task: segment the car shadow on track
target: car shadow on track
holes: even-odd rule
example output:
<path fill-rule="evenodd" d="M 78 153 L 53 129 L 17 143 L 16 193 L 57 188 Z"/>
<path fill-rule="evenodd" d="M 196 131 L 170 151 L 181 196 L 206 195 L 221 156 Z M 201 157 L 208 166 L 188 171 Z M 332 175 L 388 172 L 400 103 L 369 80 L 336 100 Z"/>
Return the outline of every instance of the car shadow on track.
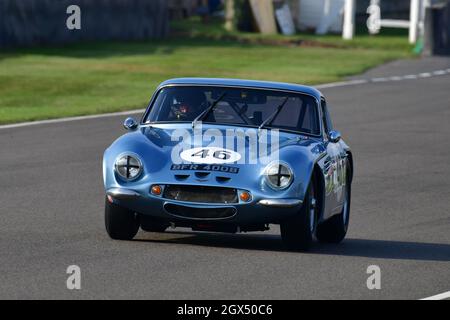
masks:
<path fill-rule="evenodd" d="M 347 256 L 374 258 L 408 260 L 439 261 L 450 262 L 450 244 L 428 243 L 396 241 L 365 239 L 345 239 L 341 244 L 322 244 L 316 243 L 308 253 L 311 254 L 321 254 Z M 133 241 L 160 243 L 182 244 L 188 245 L 214 247 L 249 250 L 262 250 L 267 251 L 290 252 L 283 244 L 279 235 L 263 234 L 225 234 L 194 232 L 169 232 L 165 233 L 144 233 L 142 237 Z"/>
<path fill-rule="evenodd" d="M 371 258 L 393 259 L 406 260 L 437 261 L 441 261 L 446 262 L 450 261 L 450 244 L 410 242 L 382 240 L 354 239 L 345 239 L 341 244 L 333 245 L 317 245 L 314 249 L 314 253 L 349 256 L 355 256 Z"/>

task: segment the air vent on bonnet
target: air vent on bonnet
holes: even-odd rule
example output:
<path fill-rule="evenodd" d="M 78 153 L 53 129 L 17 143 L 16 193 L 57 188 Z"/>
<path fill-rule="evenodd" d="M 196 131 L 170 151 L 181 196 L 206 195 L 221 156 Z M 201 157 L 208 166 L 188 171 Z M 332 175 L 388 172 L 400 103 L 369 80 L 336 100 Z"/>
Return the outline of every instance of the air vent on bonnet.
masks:
<path fill-rule="evenodd" d="M 209 176 L 210 174 L 210 172 L 195 172 L 195 176 L 198 178 L 205 178 Z"/>
<path fill-rule="evenodd" d="M 220 183 L 225 183 L 231 180 L 231 178 L 227 177 L 222 177 L 218 176 L 217 178 L 216 176 L 216 181 Z"/>
<path fill-rule="evenodd" d="M 175 177 L 176 180 L 180 181 L 187 180 L 185 179 L 189 178 L 190 175 L 186 175 L 176 174 Z"/>

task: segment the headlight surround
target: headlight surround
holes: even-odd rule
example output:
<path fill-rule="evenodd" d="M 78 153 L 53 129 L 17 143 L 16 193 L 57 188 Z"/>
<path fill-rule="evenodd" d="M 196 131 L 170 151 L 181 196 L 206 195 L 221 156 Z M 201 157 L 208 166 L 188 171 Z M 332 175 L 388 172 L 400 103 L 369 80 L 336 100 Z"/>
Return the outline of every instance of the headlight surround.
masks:
<path fill-rule="evenodd" d="M 293 174 L 292 170 L 289 165 L 283 162 L 277 161 L 269 164 L 265 169 L 264 176 L 265 174 L 265 180 L 270 187 L 276 190 L 282 190 L 288 188 L 291 184 L 293 180 Z"/>
<path fill-rule="evenodd" d="M 125 180 L 130 181 L 137 179 L 143 171 L 142 161 L 135 155 L 131 154 L 124 154 L 117 157 L 115 164 L 115 170 L 118 175 Z"/>

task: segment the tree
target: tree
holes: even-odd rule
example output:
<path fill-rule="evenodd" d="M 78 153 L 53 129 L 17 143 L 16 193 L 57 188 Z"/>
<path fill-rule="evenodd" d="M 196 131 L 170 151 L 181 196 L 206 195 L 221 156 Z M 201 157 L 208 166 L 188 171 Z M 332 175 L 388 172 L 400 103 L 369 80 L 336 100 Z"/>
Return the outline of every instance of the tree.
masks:
<path fill-rule="evenodd" d="M 233 31 L 235 23 L 234 24 L 235 17 L 235 13 L 234 0 L 225 0 L 225 29 L 228 31 Z"/>

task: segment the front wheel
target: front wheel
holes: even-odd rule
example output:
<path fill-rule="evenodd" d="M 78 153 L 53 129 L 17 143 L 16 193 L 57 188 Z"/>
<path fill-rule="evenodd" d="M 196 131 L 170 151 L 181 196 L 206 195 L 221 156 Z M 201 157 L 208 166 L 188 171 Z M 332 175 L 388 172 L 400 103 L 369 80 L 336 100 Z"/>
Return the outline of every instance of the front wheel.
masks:
<path fill-rule="evenodd" d="M 139 229 L 140 224 L 138 218 L 134 212 L 121 207 L 113 203 L 110 203 L 106 198 L 105 205 L 105 224 L 106 230 L 108 234 L 112 239 L 121 240 L 132 240 L 137 233 Z"/>
<path fill-rule="evenodd" d="M 316 191 L 315 184 L 313 179 L 310 184 L 307 191 L 302 208 L 298 214 L 286 220 L 280 225 L 282 240 L 288 247 L 295 250 L 304 251 L 309 250 L 312 244 L 314 234 L 316 227 L 317 218 Z"/>
<path fill-rule="evenodd" d="M 350 216 L 351 192 L 351 181 L 350 174 L 351 174 L 349 165 L 347 163 L 347 176 L 346 180 L 347 182 L 344 188 L 344 201 L 341 213 L 333 216 L 328 220 L 317 226 L 316 238 L 321 242 L 326 243 L 339 243 L 345 238 L 348 228 Z"/>

